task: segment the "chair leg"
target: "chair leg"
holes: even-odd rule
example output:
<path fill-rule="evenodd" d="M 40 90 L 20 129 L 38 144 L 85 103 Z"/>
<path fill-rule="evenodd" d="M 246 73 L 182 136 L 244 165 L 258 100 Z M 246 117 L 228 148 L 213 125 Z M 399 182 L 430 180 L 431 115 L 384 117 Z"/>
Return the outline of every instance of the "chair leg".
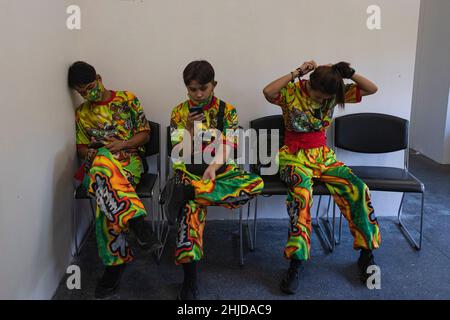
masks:
<path fill-rule="evenodd" d="M 319 221 L 317 221 L 315 226 L 316 226 L 319 232 L 319 236 L 324 240 L 329 251 L 329 252 L 333 252 L 333 250 L 334 248 L 327 235 L 326 236 L 326 231 L 325 231 L 323 226 L 322 225 Z"/>
<path fill-rule="evenodd" d="M 92 199 L 89 199 L 90 207 L 91 207 L 91 211 L 93 215 L 93 219 L 95 223 L 96 213 L 96 208 L 94 208 L 92 201 Z"/>
<path fill-rule="evenodd" d="M 162 210 L 162 206 L 160 203 L 160 197 L 158 197 L 157 203 L 157 207 L 160 208 L 157 213 L 157 221 L 158 219 L 156 226 L 156 235 L 158 240 L 161 240 L 161 226 L 163 222 L 163 217 L 161 211 Z"/>
<path fill-rule="evenodd" d="M 338 240 L 336 240 L 336 245 L 339 245 L 341 241 L 342 229 L 342 220 L 343 222 L 342 215 L 342 214 L 339 210 L 339 227 L 338 236 Z M 334 206 L 336 206 L 335 202 L 333 205 Z"/>
<path fill-rule="evenodd" d="M 158 219 L 157 228 L 157 237 L 160 242 L 162 239 L 164 226 L 165 220 L 165 215 L 164 208 L 162 203 L 161 194 L 161 190 L 158 186 L 159 190 L 159 195 L 157 201 L 157 207 L 159 207 L 159 210 L 157 214 Z"/>
<path fill-rule="evenodd" d="M 155 189 L 157 185 L 157 183 L 155 183 L 151 191 L 150 200 L 150 207 L 152 219 L 151 218 L 152 230 L 153 234 L 158 226 L 155 226 L 156 222 L 156 215 L 158 204 L 156 203 L 157 199 L 157 197 L 154 197 L 155 191 Z"/>
<path fill-rule="evenodd" d="M 149 202 L 150 202 L 151 218 L 152 232 L 155 233 L 156 231 L 157 226 L 155 225 L 156 223 L 156 218 L 155 201 L 155 197 L 153 197 L 153 192 L 152 192 Z"/>
<path fill-rule="evenodd" d="M 154 194 L 156 193 L 154 193 L 152 197 L 152 200 L 153 204 L 152 209 L 154 210 L 152 216 L 152 220 L 154 221 L 152 225 L 153 231 L 156 235 L 158 231 L 159 217 L 159 212 L 158 214 L 159 208 L 159 199 L 158 197 L 159 193 Z M 159 190 L 157 191 L 159 192 Z"/>
<path fill-rule="evenodd" d="M 319 217 L 319 213 L 321 201 L 321 196 L 319 196 L 319 200 L 318 207 L 316 213 L 316 223 L 315 225 L 317 228 L 319 235 L 326 244 L 327 248 L 331 253 L 333 251 L 334 247 L 331 242 L 335 240 L 334 239 L 333 235 L 331 235 L 331 241 L 329 235 L 328 237 L 326 233 L 326 232 L 321 222 L 321 218 Z M 327 218 L 327 222 L 329 225 L 329 221 Z M 328 225 L 329 229 L 333 229 L 335 228 L 330 228 Z M 328 210 L 329 209 L 329 205 L 327 209 Z M 328 216 L 328 211 L 327 213 Z"/>
<path fill-rule="evenodd" d="M 159 251 L 157 255 L 157 259 L 156 259 L 158 264 L 160 263 L 167 241 L 170 230 L 170 226 L 168 222 L 166 222 L 164 218 L 165 218 L 163 205 L 160 205 L 161 213 L 161 218 L 160 231 L 159 238 L 160 242 L 162 239 L 162 247 Z M 164 229 L 166 229 L 165 233 Z"/>
<path fill-rule="evenodd" d="M 166 230 L 163 241 L 162 242 L 162 247 L 159 251 L 157 255 L 157 264 L 159 264 L 161 260 L 162 256 L 164 252 L 165 247 L 167 243 L 169 232 L 170 234 L 170 228 L 169 224 L 164 222 L 162 227 L 163 229 L 165 228 Z M 164 230 L 163 233 L 164 235 Z"/>
<path fill-rule="evenodd" d="M 421 204 L 420 224 L 419 235 L 419 240 L 418 244 L 417 242 L 412 235 L 408 228 L 402 220 L 402 209 L 405 193 L 403 193 L 401 202 L 399 207 L 398 216 L 398 224 L 401 230 L 407 239 L 414 247 L 417 251 L 421 250 L 423 238 L 423 229 L 424 207 L 424 193 L 422 193 Z"/>
<path fill-rule="evenodd" d="M 163 206 L 160 201 L 161 201 L 160 197 L 162 196 L 160 195 L 159 194 L 158 201 L 159 207 L 160 209 L 158 215 L 157 234 L 157 239 L 163 243 L 163 247 L 157 252 L 156 256 L 158 265 L 160 261 L 160 257 L 162 256 L 162 252 L 164 248 L 164 242 L 162 241 L 165 223 L 164 217 L 165 218 L 163 210 Z"/>
<path fill-rule="evenodd" d="M 331 230 L 332 228 L 332 242 L 333 250 L 340 242 L 341 233 L 342 223 L 342 216 L 340 210 L 339 213 L 339 219 L 340 217 L 339 224 L 339 241 L 338 238 L 336 236 L 336 229 L 335 225 L 336 221 L 336 204 L 333 200 L 333 208 L 332 225 Z M 327 212 L 328 214 L 330 207 L 331 203 L 333 199 L 333 197 L 331 194 L 329 197 Z"/>
<path fill-rule="evenodd" d="M 165 223 L 165 217 L 163 213 L 163 207 L 164 206 L 160 205 L 160 211 L 158 215 L 157 233 L 157 237 L 160 241 L 162 240 L 164 223 Z"/>
<path fill-rule="evenodd" d="M 340 244 L 342 232 L 342 214 L 339 210 L 339 222 L 338 237 L 336 238 L 335 234 L 335 230 L 336 210 L 336 204 L 333 200 L 333 211 L 332 234 L 332 239 L 335 241 L 332 241 L 333 245 L 333 248 L 335 248 L 335 246 Z M 330 205 L 332 198 L 332 197 L 330 194 L 327 212 L 328 213 Z"/>
<path fill-rule="evenodd" d="M 327 208 L 327 219 L 329 219 L 329 213 L 332 197 L 330 194 L 328 203 Z"/>
<path fill-rule="evenodd" d="M 254 251 L 253 240 L 251 235 L 250 226 L 250 218 L 249 220 L 250 214 L 251 200 L 247 202 L 248 207 L 247 212 L 246 224 L 245 224 L 248 241 L 250 251 Z"/>
<path fill-rule="evenodd" d="M 320 194 L 318 204 L 316 212 L 316 222 L 318 218 L 319 216 L 319 212 L 321 203 L 321 199 L 322 197 Z"/>
<path fill-rule="evenodd" d="M 145 221 L 149 214 L 149 211 L 152 217 L 151 220 L 152 227 L 152 231 L 153 233 L 155 229 L 154 224 L 154 203 L 152 195 L 150 198 L 140 198 L 141 201 L 144 206 L 145 210 L 147 214 L 148 215 L 144 216 L 144 219 Z"/>
<path fill-rule="evenodd" d="M 331 225 L 330 220 L 329 214 L 330 210 L 331 200 L 331 196 L 329 196 L 329 199 L 326 211 L 326 218 L 324 219 L 328 228 L 329 234 L 330 234 L 330 238 L 333 238 L 334 236 L 331 231 L 334 229 L 334 225 Z"/>
<path fill-rule="evenodd" d="M 153 232 L 158 232 L 158 228 L 159 218 L 158 211 L 159 203 L 159 195 L 161 194 L 160 181 L 160 174 L 158 171 L 158 183 L 155 182 L 152 193 L 152 211 L 153 209 L 152 218 L 152 228 Z M 154 196 L 155 194 L 155 189 L 157 189 L 157 194 L 158 196 Z"/>
<path fill-rule="evenodd" d="M 422 195 L 421 204 L 421 210 L 420 227 L 420 231 L 419 248 L 418 247 L 419 251 L 422 247 L 423 237 L 423 229 L 424 211 L 424 198 L 425 194 L 423 191 Z"/>
<path fill-rule="evenodd" d="M 77 230 L 75 230 L 76 248 L 76 255 L 77 257 L 80 255 L 82 247 L 83 247 L 90 233 L 95 226 L 95 209 L 92 203 L 92 199 L 89 198 L 90 208 L 91 206 L 91 211 L 93 215 L 93 219 L 88 228 L 84 236 L 81 240 L 79 244 L 78 245 L 78 241 Z"/>
<path fill-rule="evenodd" d="M 239 248 L 240 264 L 241 268 L 244 264 L 243 241 L 243 209 L 241 206 L 239 209 Z"/>
<path fill-rule="evenodd" d="M 256 248 L 256 244 L 257 226 L 257 211 L 258 197 L 256 197 L 255 200 L 254 218 L 253 233 L 253 246 L 255 250 Z"/>
<path fill-rule="evenodd" d="M 331 239 L 333 249 L 334 251 L 336 243 L 335 234 L 335 227 L 336 211 L 335 209 L 336 207 L 333 202 L 333 208 L 332 225 L 332 239 Z M 331 195 L 330 198 L 329 203 L 330 205 L 331 199 Z"/>

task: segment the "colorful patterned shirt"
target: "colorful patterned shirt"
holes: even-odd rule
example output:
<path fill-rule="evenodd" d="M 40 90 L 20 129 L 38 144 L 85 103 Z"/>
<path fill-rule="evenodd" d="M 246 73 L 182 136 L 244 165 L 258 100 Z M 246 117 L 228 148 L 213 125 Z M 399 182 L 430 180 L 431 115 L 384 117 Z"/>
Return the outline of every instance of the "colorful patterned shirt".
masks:
<path fill-rule="evenodd" d="M 171 142 L 173 147 L 182 142 L 184 130 L 186 128 L 186 124 L 189 113 L 189 109 L 192 105 L 192 101 L 188 100 L 174 107 L 171 114 L 170 126 L 171 132 Z M 238 119 L 236 109 L 231 105 L 225 102 L 225 106 L 223 124 L 224 143 L 230 145 L 235 149 L 237 145 L 237 137 L 233 136 L 226 136 L 226 130 L 238 130 Z M 202 122 L 202 126 L 201 130 L 214 129 L 218 129 L 218 122 L 217 124 L 220 100 L 214 96 L 211 104 L 207 109 L 202 111 L 206 119 Z"/>
<path fill-rule="evenodd" d="M 113 137 L 123 140 L 128 140 L 138 133 L 145 131 L 150 131 L 150 127 L 146 118 L 139 100 L 133 93 L 126 91 L 112 91 L 112 95 L 109 100 L 100 104 L 93 104 L 87 101 L 80 105 L 76 110 L 76 143 L 78 148 L 81 145 L 89 145 L 92 136 L 99 141 L 104 141 L 106 137 Z M 144 151 L 142 146 L 139 151 Z"/>
<path fill-rule="evenodd" d="M 279 96 L 270 102 L 280 106 L 282 109 L 285 127 L 288 130 L 296 132 L 308 132 L 325 131 L 327 127 L 331 124 L 334 108 L 337 105 L 336 98 L 325 100 L 323 104 L 315 101 L 310 97 L 306 88 L 306 80 L 301 80 L 294 83 L 290 83 L 280 91 Z M 345 103 L 357 103 L 361 101 L 361 97 L 360 88 L 354 83 L 345 85 Z"/>

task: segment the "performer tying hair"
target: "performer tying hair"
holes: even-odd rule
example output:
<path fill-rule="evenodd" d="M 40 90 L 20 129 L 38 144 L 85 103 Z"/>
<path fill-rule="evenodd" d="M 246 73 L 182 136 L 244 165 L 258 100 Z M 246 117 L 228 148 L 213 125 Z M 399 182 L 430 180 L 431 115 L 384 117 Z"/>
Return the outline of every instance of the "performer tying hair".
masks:
<path fill-rule="evenodd" d="M 285 257 L 290 260 L 290 266 L 281 283 L 280 289 L 289 295 L 297 292 L 299 281 L 299 268 L 302 261 L 308 260 L 310 256 L 311 222 L 310 210 L 313 202 L 313 178 L 324 182 L 342 213 L 348 221 L 351 233 L 354 239 L 353 248 L 360 251 L 358 262 L 361 280 L 365 282 L 370 275 L 367 271 L 368 267 L 375 264 L 372 250 L 380 246 L 380 231 L 371 203 L 369 189 L 345 164 L 337 160 L 333 151 L 326 146 L 326 129 L 332 122 L 333 111 L 336 105 L 344 108 L 346 103 L 360 103 L 363 96 L 374 94 L 377 90 L 377 86 L 366 78 L 358 74 L 345 62 L 319 66 L 313 61 L 307 61 L 300 67 L 266 86 L 263 92 L 268 101 L 282 108 L 285 127 L 285 137 L 284 144 L 279 152 L 280 178 L 288 185 L 288 191 L 286 203 L 290 221 L 289 237 L 284 252 Z M 343 79 L 351 79 L 355 83 L 345 84 Z M 310 80 L 300 78 L 311 72 Z"/>

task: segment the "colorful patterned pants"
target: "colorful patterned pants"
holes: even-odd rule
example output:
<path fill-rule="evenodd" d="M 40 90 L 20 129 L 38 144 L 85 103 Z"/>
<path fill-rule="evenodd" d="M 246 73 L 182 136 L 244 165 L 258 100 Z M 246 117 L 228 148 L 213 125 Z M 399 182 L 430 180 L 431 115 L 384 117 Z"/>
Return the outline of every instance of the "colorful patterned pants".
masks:
<path fill-rule="evenodd" d="M 219 206 L 232 209 L 240 207 L 259 194 L 263 188 L 263 180 L 257 175 L 245 172 L 234 165 L 227 165 L 224 172 L 216 175 L 215 181 L 203 180 L 199 177 L 185 170 L 176 170 L 175 175 L 177 182 L 181 182 L 186 184 L 190 184 L 194 187 L 195 193 L 195 199 L 190 201 L 185 205 L 183 214 L 180 220 L 176 244 L 175 261 L 177 265 L 200 260 L 203 255 L 203 235 L 206 217 L 206 206 Z"/>
<path fill-rule="evenodd" d="M 105 265 L 110 266 L 117 265 L 129 262 L 133 259 L 132 251 L 128 244 L 125 231 L 128 231 L 128 221 L 133 218 L 147 215 L 145 209 L 134 188 L 139 181 L 143 170 L 141 161 L 139 157 L 132 155 L 128 160 L 118 161 L 107 148 L 100 148 L 93 162 L 88 174 L 84 177 L 83 184 L 91 195 L 95 197 L 97 205 L 96 209 L 95 228 L 99 255 Z"/>
<path fill-rule="evenodd" d="M 297 154 L 291 154 L 285 145 L 280 150 L 279 156 L 280 174 L 282 180 L 288 185 L 287 203 L 287 209 L 290 219 L 289 237 L 284 252 L 285 257 L 289 259 L 306 260 L 310 257 L 311 225 L 311 217 L 310 212 L 313 202 L 312 188 L 313 184 L 313 178 L 324 182 L 342 213 L 349 223 L 350 231 L 354 239 L 353 249 L 375 249 L 379 247 L 381 239 L 378 223 L 371 203 L 369 190 L 363 181 L 353 174 L 350 168 L 336 160 L 334 152 L 327 147 L 299 150 Z"/>

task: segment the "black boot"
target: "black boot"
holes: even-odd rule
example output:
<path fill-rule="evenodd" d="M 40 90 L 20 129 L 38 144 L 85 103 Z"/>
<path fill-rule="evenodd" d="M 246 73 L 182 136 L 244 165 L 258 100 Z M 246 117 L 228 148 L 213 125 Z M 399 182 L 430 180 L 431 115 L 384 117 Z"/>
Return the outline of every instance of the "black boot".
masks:
<path fill-rule="evenodd" d="M 129 220 L 129 226 L 135 237 L 139 246 L 143 249 L 148 249 L 152 252 L 157 250 L 162 247 L 162 243 L 157 239 L 156 235 L 152 232 L 151 228 L 145 220 L 143 216 Z"/>
<path fill-rule="evenodd" d="M 195 197 L 195 191 L 192 185 L 186 185 L 183 183 L 174 183 L 172 187 L 169 191 L 168 199 L 166 200 L 168 204 L 167 210 L 168 220 L 173 223 L 180 217 L 182 209 L 189 200 L 193 200 Z"/>
<path fill-rule="evenodd" d="M 368 273 L 367 270 L 372 265 L 376 266 L 376 262 L 374 261 L 374 257 L 372 251 L 370 250 L 362 249 L 360 252 L 360 256 L 357 262 L 360 274 L 360 280 L 365 284 L 367 283 L 367 279 L 371 276 L 371 273 Z"/>
<path fill-rule="evenodd" d="M 115 266 L 106 266 L 102 278 L 98 282 L 95 291 L 95 298 L 99 299 L 103 299 L 112 296 L 115 292 L 119 285 L 121 277 L 126 266 L 126 264 L 123 264 Z"/>
<path fill-rule="evenodd" d="M 184 280 L 181 288 L 177 296 L 177 300 L 197 300 L 198 293 L 197 280 L 197 273 L 196 262 L 189 263 L 183 264 Z"/>
<path fill-rule="evenodd" d="M 291 259 L 290 265 L 289 268 L 281 282 L 280 288 L 283 293 L 290 294 L 295 294 L 297 291 L 299 284 L 299 269 L 301 265 L 302 261 L 301 260 Z"/>

